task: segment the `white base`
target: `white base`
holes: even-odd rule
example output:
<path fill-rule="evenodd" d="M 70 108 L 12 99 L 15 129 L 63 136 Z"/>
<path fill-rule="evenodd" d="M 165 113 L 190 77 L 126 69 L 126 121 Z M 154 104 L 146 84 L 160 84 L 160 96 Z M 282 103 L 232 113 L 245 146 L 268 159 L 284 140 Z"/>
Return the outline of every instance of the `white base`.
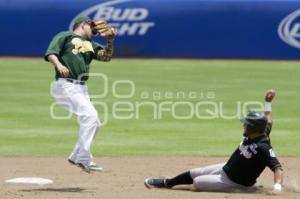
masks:
<path fill-rule="evenodd" d="M 10 179 L 5 181 L 6 183 L 23 184 L 28 184 L 41 185 L 52 184 L 53 182 L 52 180 L 43 178 L 31 177 L 21 177 L 23 178 L 18 178 Z"/>

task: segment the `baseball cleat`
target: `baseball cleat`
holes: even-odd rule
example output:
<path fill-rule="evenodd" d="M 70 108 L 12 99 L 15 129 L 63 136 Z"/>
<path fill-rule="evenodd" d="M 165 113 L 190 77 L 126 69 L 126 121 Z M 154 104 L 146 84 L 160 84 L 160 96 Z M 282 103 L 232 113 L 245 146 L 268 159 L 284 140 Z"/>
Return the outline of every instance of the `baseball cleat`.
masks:
<path fill-rule="evenodd" d="M 98 166 L 95 162 L 90 162 L 89 169 L 90 167 L 90 171 L 102 171 L 103 169 L 103 168 Z"/>
<path fill-rule="evenodd" d="M 73 165 L 77 165 L 78 164 L 73 161 L 74 160 L 69 159 L 68 158 L 68 162 Z"/>
<path fill-rule="evenodd" d="M 103 170 L 104 169 L 98 166 L 98 165 L 93 162 L 92 161 L 89 165 L 85 165 L 81 163 L 78 163 L 78 165 L 81 169 L 82 167 L 82 170 L 88 173 L 95 171 L 98 171 L 99 172 Z"/>
<path fill-rule="evenodd" d="M 89 168 L 90 167 L 81 163 L 78 163 L 78 166 L 84 171 L 88 173 L 90 173 L 91 172 Z"/>
<path fill-rule="evenodd" d="M 169 188 L 166 185 L 165 181 L 167 180 L 165 179 L 159 179 L 147 178 L 146 180 L 145 178 L 144 184 L 148 189 L 153 188 Z"/>

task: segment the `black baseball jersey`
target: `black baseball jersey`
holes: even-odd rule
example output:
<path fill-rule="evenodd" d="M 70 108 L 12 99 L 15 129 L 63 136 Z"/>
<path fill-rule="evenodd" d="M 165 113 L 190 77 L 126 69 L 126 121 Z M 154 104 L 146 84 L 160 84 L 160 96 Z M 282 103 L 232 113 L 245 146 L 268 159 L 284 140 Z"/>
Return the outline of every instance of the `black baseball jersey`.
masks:
<path fill-rule="evenodd" d="M 228 161 L 223 168 L 224 171 L 231 180 L 236 183 L 246 186 L 251 186 L 255 184 L 256 180 L 266 167 L 267 165 L 273 172 L 277 167 L 281 167 L 281 165 L 276 157 L 271 145 L 269 137 L 270 131 L 271 133 L 272 124 L 268 122 L 265 132 L 265 134 L 252 140 L 247 138 L 244 138 L 237 149 L 233 153 Z"/>

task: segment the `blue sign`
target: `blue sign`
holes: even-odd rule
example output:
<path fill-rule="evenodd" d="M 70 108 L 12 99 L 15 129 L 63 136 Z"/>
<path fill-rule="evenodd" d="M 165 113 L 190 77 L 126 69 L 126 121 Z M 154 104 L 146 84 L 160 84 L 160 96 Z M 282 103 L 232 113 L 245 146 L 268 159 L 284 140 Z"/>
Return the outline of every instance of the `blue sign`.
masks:
<path fill-rule="evenodd" d="M 168 57 L 191 58 L 235 58 L 258 59 L 300 59 L 300 1 L 278 0 L 200 0 L 115 0 L 107 1 L 91 0 L 87 1 L 75 0 L 45 0 L 41 1 L 35 0 L 0 0 L 0 7 L 1 41 L 0 56 L 43 56 L 53 36 L 59 32 L 71 29 L 75 18 L 80 15 L 86 15 L 95 20 L 103 19 L 109 22 L 118 32 L 115 44 L 115 55 L 119 57 Z M 93 38 L 101 43 L 105 43 L 104 38 Z"/>

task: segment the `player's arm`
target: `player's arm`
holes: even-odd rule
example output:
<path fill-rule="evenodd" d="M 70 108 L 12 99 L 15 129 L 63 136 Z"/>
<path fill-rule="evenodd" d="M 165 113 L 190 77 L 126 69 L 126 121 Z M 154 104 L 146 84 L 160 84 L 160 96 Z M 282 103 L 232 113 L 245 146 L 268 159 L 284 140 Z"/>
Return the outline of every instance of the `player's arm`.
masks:
<path fill-rule="evenodd" d="M 273 122 L 272 113 L 272 102 L 275 96 L 275 90 L 271 89 L 267 91 L 265 97 L 265 111 L 264 113 L 267 118 L 268 122 L 268 123 L 272 123 Z"/>
<path fill-rule="evenodd" d="M 113 27 L 112 27 L 106 22 L 102 20 L 97 21 L 93 22 L 92 28 L 94 32 L 96 32 L 101 36 L 106 38 L 107 39 L 107 43 L 105 47 L 102 49 L 98 50 L 96 55 L 96 59 L 100 61 L 104 61 L 106 62 L 111 60 L 113 54 L 114 38 L 116 34 L 116 33 Z"/>
<path fill-rule="evenodd" d="M 53 65 L 59 72 L 63 77 L 67 77 L 69 76 L 69 72 L 68 68 L 61 63 L 58 58 L 55 54 L 51 54 L 47 56 L 48 61 L 53 64 Z"/>
<path fill-rule="evenodd" d="M 260 156 L 260 157 L 265 165 L 269 167 L 272 170 L 274 174 L 274 185 L 271 194 L 279 194 L 282 192 L 283 176 L 283 171 L 281 163 L 280 163 L 275 154 L 274 151 L 270 145 L 266 144 L 260 144 L 258 149 Z"/>
<path fill-rule="evenodd" d="M 283 176 L 283 170 L 281 166 L 279 166 L 275 168 L 274 173 L 274 184 L 273 188 L 272 193 L 276 194 L 280 194 L 282 192 Z"/>
<path fill-rule="evenodd" d="M 267 124 L 265 130 L 265 134 L 267 134 L 269 136 L 271 132 L 272 128 L 273 119 L 272 116 L 272 103 L 271 105 L 273 98 L 274 100 L 275 95 L 275 91 L 272 89 L 271 89 L 267 91 L 265 97 L 265 109 L 264 113 L 267 119 Z"/>
<path fill-rule="evenodd" d="M 58 56 L 60 53 L 64 45 L 66 37 L 67 36 L 65 32 L 60 32 L 62 33 L 58 33 L 52 40 L 50 44 L 44 57 L 45 60 L 48 61 L 54 65 L 54 66 L 62 76 L 63 77 L 68 77 L 69 75 L 69 71 L 67 67 L 62 64 L 58 58 Z"/>
<path fill-rule="evenodd" d="M 107 43 L 105 47 L 105 48 L 98 50 L 97 53 L 96 58 L 97 60 L 106 62 L 110 61 L 113 55 L 113 50 L 114 40 L 113 38 L 109 38 L 107 39 Z"/>

